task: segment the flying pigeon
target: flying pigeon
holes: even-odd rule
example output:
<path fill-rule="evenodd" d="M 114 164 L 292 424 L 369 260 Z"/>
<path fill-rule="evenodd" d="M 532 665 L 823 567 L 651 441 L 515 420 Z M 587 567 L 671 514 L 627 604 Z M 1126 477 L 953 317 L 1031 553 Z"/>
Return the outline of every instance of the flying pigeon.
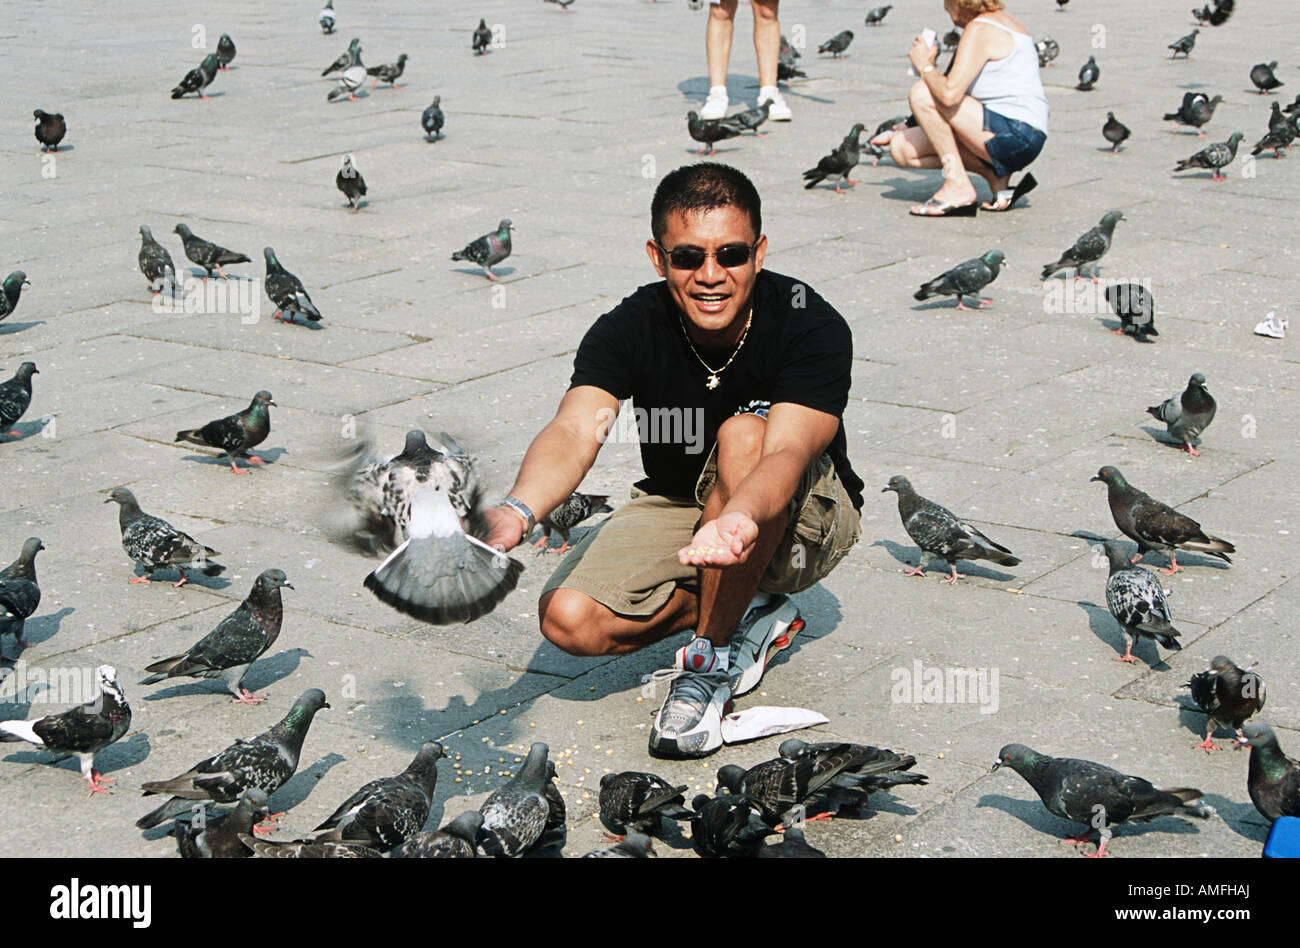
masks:
<path fill-rule="evenodd" d="M 742 132 L 741 127 L 728 119 L 706 120 L 700 119 L 698 113 L 694 111 L 687 112 L 688 132 L 694 140 L 705 144 L 706 148 L 698 149 L 695 154 L 705 154 L 712 155 L 714 151 L 713 144 L 718 141 L 740 136 Z"/>
<path fill-rule="evenodd" d="M 138 255 L 139 268 L 149 281 L 151 294 L 155 295 L 161 292 L 165 281 L 170 281 L 172 288 L 176 287 L 176 276 L 174 264 L 168 250 L 155 240 L 148 226 L 142 225 L 140 229 L 142 245 Z"/>
<path fill-rule="evenodd" d="M 492 32 L 488 27 L 484 18 L 480 18 L 480 22 L 474 31 L 472 38 L 472 49 L 476 55 L 482 55 L 488 51 L 492 38 Z"/>
<path fill-rule="evenodd" d="M 1251 70 L 1250 79 L 1261 95 L 1267 94 L 1285 84 L 1275 77 L 1274 72 L 1278 64 L 1277 60 L 1269 63 L 1256 64 Z"/>
<path fill-rule="evenodd" d="M 238 740 L 218 754 L 199 762 L 183 774 L 169 780 L 142 783 L 143 795 L 168 794 L 169 800 L 136 821 L 137 828 L 148 829 L 191 809 L 196 801 L 235 802 L 246 789 L 257 787 L 270 796 L 291 777 L 297 768 L 303 742 L 314 717 L 319 710 L 330 707 L 322 690 L 312 688 L 303 692 L 283 719 L 267 731 L 249 740 Z M 274 820 L 278 813 L 267 817 Z"/>
<path fill-rule="evenodd" d="M 516 586 L 523 567 L 521 563 L 486 545 L 481 538 L 489 532 L 482 514 L 482 490 L 474 469 L 474 460 L 444 431 L 436 457 L 430 463 L 427 477 L 422 483 L 413 467 L 391 466 L 389 473 L 397 483 L 392 492 L 409 496 L 409 520 L 404 541 L 365 579 L 364 586 L 382 601 L 405 614 L 433 624 L 473 621 L 490 611 Z"/>
<path fill-rule="evenodd" d="M 360 843 L 383 852 L 391 850 L 422 829 L 429 815 L 437 777 L 436 762 L 445 755 L 443 746 L 434 740 L 423 744 L 413 761 L 400 775 L 370 781 L 345 800 L 315 831 L 330 831 L 317 837 L 317 841 Z"/>
<path fill-rule="evenodd" d="M 243 685 L 243 680 L 252 663 L 266 652 L 279 636 L 283 619 L 281 587 L 294 588 L 280 569 L 267 569 L 259 575 L 247 597 L 234 612 L 227 616 L 210 632 L 184 653 L 153 663 L 145 668 L 153 674 L 141 681 L 142 685 L 154 684 L 174 677 L 221 678 L 238 703 L 259 705 L 266 697 L 251 693 Z"/>
<path fill-rule="evenodd" d="M 264 252 L 266 271 L 264 289 L 276 308 L 273 318 L 293 322 L 296 315 L 300 314 L 310 321 L 317 322 L 322 319 L 322 315 L 312 302 L 300 280 L 281 265 L 272 247 L 265 247 Z"/>
<path fill-rule="evenodd" d="M 332 34 L 335 29 L 335 16 L 333 8 L 333 0 L 326 0 L 325 6 L 319 14 L 318 21 L 323 33 L 327 35 Z"/>
<path fill-rule="evenodd" d="M 539 522 L 544 534 L 532 545 L 539 547 L 546 547 L 552 533 L 558 531 L 562 539 L 562 546 L 556 549 L 555 553 L 563 553 L 569 549 L 569 533 L 576 526 L 594 514 L 613 511 L 607 503 L 608 495 L 588 495 L 576 491 Z"/>
<path fill-rule="evenodd" d="M 408 837 L 404 842 L 390 853 L 391 858 L 478 858 L 477 839 L 483 824 L 483 816 L 478 810 L 470 810 L 463 813 L 440 829 L 421 832 Z"/>
<path fill-rule="evenodd" d="M 218 575 L 226 568 L 210 559 L 221 554 L 201 544 L 163 520 L 142 512 L 132 492 L 124 487 L 112 490 L 105 502 L 116 502 L 120 505 L 119 518 L 123 549 L 134 562 L 146 570 L 143 576 L 132 576 L 128 581 L 133 584 L 148 583 L 154 571 L 160 567 L 175 566 L 180 574 L 180 580 L 172 585 L 179 587 L 188 582 L 185 568 L 196 569 L 209 577 Z"/>
<path fill-rule="evenodd" d="M 1279 124 L 1272 128 L 1257 142 L 1250 153 L 1256 156 L 1269 149 L 1273 150 L 1275 158 L 1284 158 L 1283 150 L 1291 147 L 1297 136 L 1297 127 L 1283 117 Z M 1273 102 L 1274 109 L 1280 117 L 1279 104 Z"/>
<path fill-rule="evenodd" d="M 189 71 L 171 92 L 171 98 L 178 99 L 191 92 L 196 93 L 200 99 L 207 98 L 202 92 L 213 80 L 218 69 L 218 64 L 214 55 L 210 54 L 203 59 L 199 66 Z"/>
<path fill-rule="evenodd" d="M 1158 405 L 1148 407 L 1147 412 L 1157 419 L 1166 423 L 1168 432 L 1182 445 L 1184 451 L 1193 456 L 1199 456 L 1200 452 L 1194 446 L 1199 440 L 1201 434 L 1213 421 L 1217 407 L 1216 401 L 1206 388 L 1206 377 L 1199 372 L 1191 375 L 1186 389 L 1179 395 L 1171 397 Z"/>
<path fill-rule="evenodd" d="M 837 194 L 843 194 L 840 186 L 841 180 L 852 186 L 858 184 L 848 176 L 861 158 L 859 139 L 866 126 L 861 123 L 856 123 L 848 134 L 830 154 L 820 159 L 816 167 L 803 172 L 803 177 L 807 183 L 803 186 L 809 190 L 825 179 L 832 177 L 836 178 L 835 190 Z"/>
<path fill-rule="evenodd" d="M 694 814 L 684 806 L 684 792 L 688 789 L 687 785 L 675 786 L 655 774 L 631 771 L 615 774 L 607 773 L 600 778 L 599 813 L 602 824 L 619 835 L 609 837 L 617 840 L 630 833 L 655 834 L 659 829 L 661 817 L 673 820 L 689 820 Z"/>
<path fill-rule="evenodd" d="M 200 279 L 205 280 L 213 275 L 214 268 L 219 276 L 226 277 L 221 268 L 225 265 L 253 262 L 247 255 L 232 251 L 196 236 L 192 233 L 186 224 L 177 224 L 173 232 L 181 236 L 187 258 L 204 269 L 206 274 Z"/>
<path fill-rule="evenodd" d="M 23 285 L 31 285 L 24 271 L 13 271 L 6 276 L 0 288 L 0 320 L 5 319 L 14 312 L 18 303 Z"/>
<path fill-rule="evenodd" d="M 1173 52 L 1171 59 L 1176 57 L 1179 53 L 1184 54 L 1185 58 L 1190 58 L 1190 53 L 1194 46 L 1199 29 L 1194 29 L 1191 33 L 1184 36 L 1168 46 Z"/>
<path fill-rule="evenodd" d="M 1238 668 L 1228 656 L 1220 655 L 1212 659 L 1209 670 L 1196 673 L 1185 686 L 1190 688 L 1192 698 L 1200 709 L 1207 714 L 1206 738 L 1194 748 L 1209 751 L 1221 749 L 1212 742 L 1212 736 L 1219 723 L 1227 724 L 1237 733 L 1239 740 L 1233 742 L 1244 746 L 1243 724 L 1264 707 L 1267 692 L 1262 679 L 1252 670 Z"/>
<path fill-rule="evenodd" d="M 22 637 L 26 620 L 35 612 L 40 603 L 41 593 L 37 580 L 35 568 L 35 554 L 45 549 L 40 538 L 32 537 L 25 541 L 19 555 L 15 561 L 0 571 L 0 635 L 13 634 L 18 645 L 25 648 L 32 644 Z"/>
<path fill-rule="evenodd" d="M 1118 154 L 1120 146 L 1131 134 L 1130 130 L 1115 118 L 1113 112 L 1108 112 L 1108 117 L 1103 126 L 1102 133 L 1104 138 L 1112 144 L 1112 154 Z"/>
<path fill-rule="evenodd" d="M 1098 261 L 1106 254 L 1110 247 L 1116 222 L 1126 219 L 1121 211 L 1111 210 L 1104 215 L 1098 225 L 1092 228 L 1084 234 L 1054 263 L 1045 265 L 1041 275 L 1044 281 L 1060 270 L 1071 269 L 1076 270 L 1076 279 L 1083 279 L 1083 270 L 1091 263 L 1093 269 L 1093 283 L 1100 283 Z"/>
<path fill-rule="evenodd" d="M 512 252 L 511 230 L 516 229 L 511 220 L 502 218 L 495 232 L 483 235 L 468 244 L 461 250 L 450 255 L 453 261 L 466 260 L 482 266 L 487 277 L 491 280 L 497 279 L 491 268 L 505 260 Z"/>
<path fill-rule="evenodd" d="M 956 567 L 957 560 L 988 560 L 1003 566 L 1016 566 L 1021 562 L 1010 550 L 992 541 L 972 525 L 961 520 L 949 510 L 917 494 L 906 477 L 894 475 L 882 492 L 897 492 L 899 513 L 906 531 L 923 552 L 918 567 L 905 571 L 905 576 L 921 575 L 932 556 L 944 559 L 952 569 L 951 577 L 944 577 L 943 582 L 955 584 L 960 577 Z"/>
<path fill-rule="evenodd" d="M 1130 821 L 1144 821 L 1168 814 L 1189 815 L 1204 819 L 1213 815 L 1213 810 L 1197 802 L 1203 795 L 1201 791 L 1189 788 L 1159 789 L 1147 781 L 1086 760 L 1049 757 L 1020 744 L 1008 744 L 1001 749 L 992 769 L 1009 766 L 1023 777 L 1037 793 L 1048 810 L 1056 816 L 1090 826 L 1085 832 L 1061 842 L 1077 845 L 1084 843 L 1094 830 L 1099 834 L 1098 849 L 1089 858 L 1104 857 L 1115 826 Z"/>
<path fill-rule="evenodd" d="M 215 54 L 220 70 L 229 70 L 229 62 L 232 62 L 236 54 L 236 47 L 231 37 L 227 34 L 223 33 L 219 38 Z"/>
<path fill-rule="evenodd" d="M 116 669 L 110 665 L 101 665 L 96 670 L 97 697 L 85 704 L 65 711 L 29 721 L 12 720 L 0 722 L 0 742 L 25 741 L 64 757 L 76 754 L 79 760 L 82 778 L 87 782 L 91 794 L 108 794 L 107 786 L 115 780 L 105 777 L 96 770 L 94 765 L 98 753 L 124 736 L 131 723 L 131 709 L 116 679 Z"/>
<path fill-rule="evenodd" d="M 1231 563 L 1227 554 L 1235 552 L 1233 544 L 1205 533 L 1196 521 L 1130 485 L 1114 466 L 1105 466 L 1090 480 L 1103 482 L 1108 488 L 1108 501 L 1116 526 L 1125 534 L 1138 543 L 1139 549 L 1132 562 L 1136 563 L 1148 551 L 1162 552 L 1170 557 L 1171 567 L 1162 571 L 1170 575 L 1184 569 L 1175 562 L 1177 550 L 1207 554 Z"/>
<path fill-rule="evenodd" d="M 1131 330 L 1135 338 L 1146 342 L 1146 335 L 1159 336 L 1154 324 L 1154 301 L 1149 291 L 1140 284 L 1127 283 L 1108 285 L 1104 291 L 1104 296 L 1113 312 L 1120 318 L 1121 327 L 1110 332 L 1122 335 Z"/>
<path fill-rule="evenodd" d="M 1244 725 L 1243 730 L 1246 739 L 1242 744 L 1251 748 L 1247 787 L 1251 799 L 1260 813 L 1271 822 L 1282 816 L 1300 816 L 1300 763 L 1284 755 L 1272 727 L 1252 722 Z"/>
<path fill-rule="evenodd" d="M 1079 73 L 1079 82 L 1076 88 L 1079 91 L 1092 91 L 1100 75 L 1100 71 L 1095 60 L 1095 56 L 1090 56 L 1088 61 L 1081 69 Z"/>
<path fill-rule="evenodd" d="M 368 441 L 360 442 L 348 464 L 343 485 L 348 502 L 354 514 L 354 522 L 348 531 L 359 547 L 372 554 L 391 552 L 405 540 L 410 520 L 411 491 L 415 484 L 428 482 L 431 465 L 444 459 L 443 453 L 429 446 L 425 433 L 418 428 L 408 431 L 403 449 L 398 455 L 380 455 Z"/>
<path fill-rule="evenodd" d="M 1051 68 L 1052 61 L 1058 57 L 1060 52 L 1059 45 L 1055 40 L 1046 37 L 1036 43 L 1035 46 L 1038 56 L 1040 68 Z"/>
<path fill-rule="evenodd" d="M 881 25 L 884 18 L 892 8 L 892 4 L 874 8 L 866 14 L 865 24 L 871 26 L 877 26 Z"/>
<path fill-rule="evenodd" d="M 14 376 L 0 385 L 0 432 L 10 437 L 19 437 L 22 433 L 16 429 L 11 428 L 22 416 L 30 405 L 32 394 L 31 375 L 40 373 L 33 362 L 24 362 L 19 367 Z"/>
<path fill-rule="evenodd" d="M 257 824 L 265 820 L 269 813 L 266 793 L 259 788 L 252 787 L 242 793 L 235 808 L 231 812 L 208 815 L 208 807 L 203 807 L 203 817 L 190 820 L 177 819 L 172 826 L 177 842 L 178 850 L 182 858 L 250 858 L 253 854 L 241 840 L 241 836 L 250 835 L 258 830 Z"/>
<path fill-rule="evenodd" d="M 360 56 L 361 47 L 359 38 L 353 38 L 350 42 L 347 50 L 321 72 L 321 77 L 327 76 L 332 72 L 341 71 L 353 66 L 361 64 Z"/>
<path fill-rule="evenodd" d="M 363 84 L 367 74 L 366 66 L 358 62 L 343 69 L 338 75 L 336 87 L 327 94 L 327 101 L 332 102 L 345 95 L 352 101 L 358 100 L 354 92 Z"/>
<path fill-rule="evenodd" d="M 765 100 L 762 105 L 735 114 L 727 118 L 728 123 L 733 123 L 744 130 L 753 131 L 756 136 L 762 136 L 766 134 L 757 130 L 768 118 L 771 102 Z"/>
<path fill-rule="evenodd" d="M 1238 131 L 1231 134 L 1226 142 L 1212 144 L 1186 159 L 1181 160 L 1175 168 L 1174 173 L 1197 168 L 1212 170 L 1212 181 L 1227 181 L 1227 176 L 1221 174 L 1220 169 L 1230 164 L 1235 158 L 1238 145 L 1244 134 Z"/>
<path fill-rule="evenodd" d="M 910 772 L 916 761 L 915 757 L 876 747 L 845 742 L 825 742 L 809 744 L 797 738 L 787 738 L 777 749 L 781 757 L 791 761 L 812 760 L 815 772 L 835 768 L 837 776 L 806 801 L 805 812 L 812 811 L 816 820 L 819 814 L 833 814 L 844 808 L 857 808 L 864 804 L 871 793 L 904 785 L 927 785 L 929 778 L 925 774 Z"/>
<path fill-rule="evenodd" d="M 757 850 L 755 858 L 827 858 L 825 853 L 807 843 L 803 829 L 799 825 L 789 824 L 785 826 L 781 842 L 764 846 Z"/>
<path fill-rule="evenodd" d="M 375 77 L 372 83 L 372 90 L 379 81 L 384 81 L 394 88 L 403 88 L 396 84 L 396 79 L 401 77 L 404 71 L 405 63 L 409 57 L 405 53 L 401 53 L 394 64 L 383 64 L 368 68 L 365 72 L 370 76 Z"/>
<path fill-rule="evenodd" d="M 351 155 L 345 156 L 344 164 L 336 176 L 336 186 L 348 199 L 352 214 L 359 210 L 359 199 L 368 193 L 364 179 L 354 166 Z"/>
<path fill-rule="evenodd" d="M 695 813 L 691 820 L 692 844 L 699 855 L 709 858 L 752 857 L 765 838 L 777 832 L 760 818 L 758 804 L 742 794 L 724 794 L 714 798 L 699 793 L 691 803 Z"/>
<path fill-rule="evenodd" d="M 251 449 L 264 441 L 270 432 L 269 407 L 276 406 L 270 393 L 264 390 L 256 393 L 248 408 L 234 414 L 209 422 L 200 428 L 178 431 L 174 442 L 186 442 L 222 450 L 222 457 L 230 462 L 232 474 L 246 474 L 250 471 L 236 465 L 236 458 L 243 458 L 253 465 L 261 465 L 265 463 L 262 459 L 249 453 Z"/>
<path fill-rule="evenodd" d="M 58 113 L 52 114 L 39 109 L 33 112 L 37 123 L 34 129 L 35 138 L 42 146 L 42 152 L 58 151 L 58 145 L 66 135 L 66 125 L 63 115 Z"/>
<path fill-rule="evenodd" d="M 421 125 L 426 134 L 426 141 L 433 142 L 441 137 L 441 130 L 444 124 L 444 115 L 440 107 L 440 96 L 435 96 L 432 103 L 422 114 Z"/>
<path fill-rule="evenodd" d="M 1171 616 L 1164 592 L 1157 577 L 1144 568 L 1131 564 L 1118 541 L 1109 541 L 1103 545 L 1109 561 L 1109 575 L 1106 586 L 1106 599 L 1109 610 L 1130 637 L 1125 655 L 1113 660 L 1135 664 L 1137 660 L 1132 654 L 1132 648 L 1140 637 L 1151 637 L 1167 649 L 1180 650 L 1177 638 L 1181 633 L 1171 625 Z"/>
<path fill-rule="evenodd" d="M 968 310 L 972 308 L 964 305 L 963 296 L 976 295 L 978 309 L 992 303 L 992 299 L 979 298 L 979 292 L 996 279 L 1006 259 L 1001 251 L 993 250 L 959 264 L 926 283 L 914 295 L 914 299 L 921 301 L 934 296 L 956 296 L 958 301 L 957 310 Z"/>
<path fill-rule="evenodd" d="M 853 32 L 849 30 L 844 30 L 822 44 L 818 49 L 819 54 L 830 52 L 834 58 L 838 58 L 847 48 L 853 40 L 854 36 Z"/>
<path fill-rule="evenodd" d="M 545 792 L 545 784 L 550 783 L 549 748 L 544 742 L 534 742 L 518 773 L 508 783 L 494 791 L 479 809 L 483 819 L 478 845 L 485 855 L 497 857 L 517 857 L 531 849 L 541 840 L 550 818 L 551 805 Z"/>

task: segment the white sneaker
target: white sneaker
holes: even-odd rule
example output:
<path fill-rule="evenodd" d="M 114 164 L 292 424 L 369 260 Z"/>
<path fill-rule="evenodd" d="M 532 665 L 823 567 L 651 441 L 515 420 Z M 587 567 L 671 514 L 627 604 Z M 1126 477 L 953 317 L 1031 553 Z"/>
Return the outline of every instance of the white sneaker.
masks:
<path fill-rule="evenodd" d="M 1258 324 L 1254 330 L 1255 334 L 1267 336 L 1274 338 L 1283 338 L 1288 324 L 1287 317 L 1276 317 L 1274 312 L 1270 312 L 1265 319 Z"/>
<path fill-rule="evenodd" d="M 699 113 L 701 119 L 709 120 L 723 119 L 729 106 L 729 99 L 725 87 L 713 87 L 710 91 L 706 101 Z"/>
<path fill-rule="evenodd" d="M 793 116 L 791 110 L 784 100 L 779 91 L 774 88 L 762 89 L 756 103 L 756 107 L 761 107 L 765 101 L 770 102 L 768 118 L 773 121 L 791 121 Z"/>

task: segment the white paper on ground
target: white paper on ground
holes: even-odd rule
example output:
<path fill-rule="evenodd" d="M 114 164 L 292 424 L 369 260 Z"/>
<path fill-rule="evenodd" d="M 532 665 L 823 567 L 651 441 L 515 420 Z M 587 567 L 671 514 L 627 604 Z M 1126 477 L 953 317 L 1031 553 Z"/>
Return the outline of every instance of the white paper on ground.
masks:
<path fill-rule="evenodd" d="M 737 743 L 829 723 L 829 719 L 817 712 L 802 708 L 767 706 L 760 706 L 727 715 L 721 721 L 721 735 L 725 744 Z"/>

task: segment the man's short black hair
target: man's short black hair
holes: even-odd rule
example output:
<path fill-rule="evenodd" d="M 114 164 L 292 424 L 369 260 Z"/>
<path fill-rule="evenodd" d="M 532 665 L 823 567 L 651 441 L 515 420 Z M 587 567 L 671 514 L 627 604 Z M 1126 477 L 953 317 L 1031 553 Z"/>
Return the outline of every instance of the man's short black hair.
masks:
<path fill-rule="evenodd" d="M 749 215 L 755 240 L 761 235 L 761 199 L 752 182 L 740 171 L 730 166 L 713 162 L 703 162 L 678 168 L 666 175 L 657 187 L 651 206 L 652 233 L 656 242 L 660 242 L 667 227 L 667 218 L 670 213 L 701 213 L 724 207 L 735 207 Z"/>

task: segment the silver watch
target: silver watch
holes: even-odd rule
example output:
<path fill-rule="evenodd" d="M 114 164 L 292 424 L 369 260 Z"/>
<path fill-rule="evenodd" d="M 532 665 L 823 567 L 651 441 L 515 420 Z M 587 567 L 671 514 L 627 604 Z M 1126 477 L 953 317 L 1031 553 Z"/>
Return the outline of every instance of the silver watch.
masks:
<path fill-rule="evenodd" d="M 536 520 L 530 508 L 517 498 L 511 496 L 504 499 L 500 505 L 509 508 L 524 519 L 525 525 L 523 536 L 526 538 L 532 533 L 536 525 Z"/>

